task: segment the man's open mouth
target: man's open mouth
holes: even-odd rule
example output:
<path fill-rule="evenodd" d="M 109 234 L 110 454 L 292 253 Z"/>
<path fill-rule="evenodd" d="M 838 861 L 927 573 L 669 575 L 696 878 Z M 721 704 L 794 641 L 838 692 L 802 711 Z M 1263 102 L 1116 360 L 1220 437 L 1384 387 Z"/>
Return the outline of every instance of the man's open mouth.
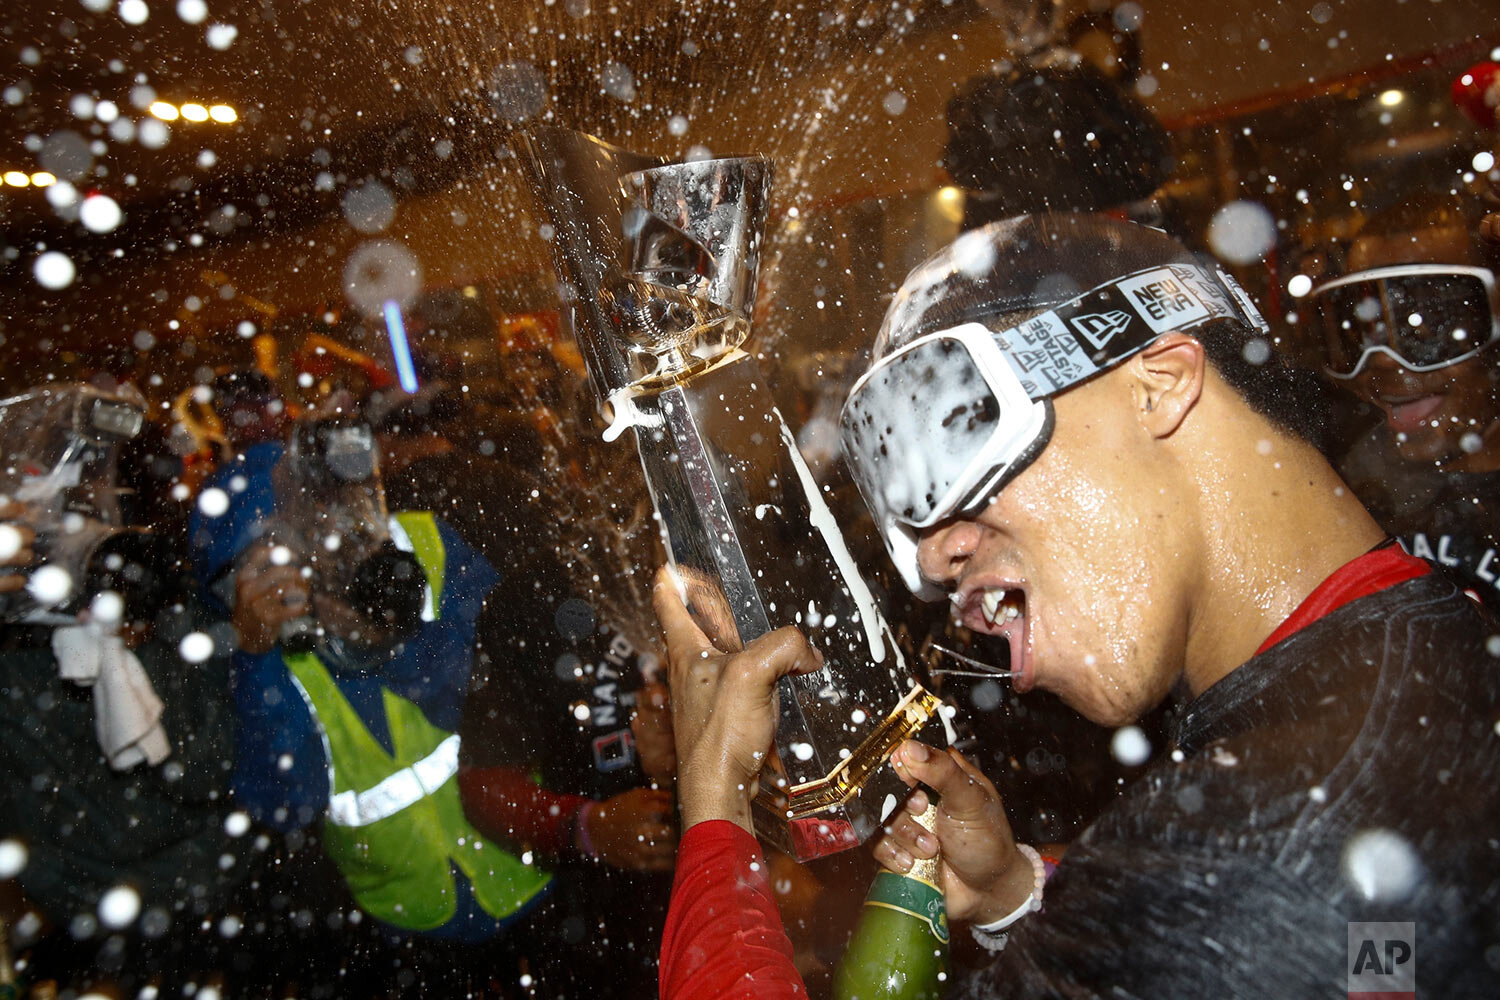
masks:
<path fill-rule="evenodd" d="M 986 622 L 992 627 L 1010 622 L 1024 615 L 1024 593 L 1018 589 L 1003 590 L 995 588 L 981 591 L 981 607 Z"/>
<path fill-rule="evenodd" d="M 974 631 L 1005 639 L 1009 648 L 1013 687 L 1021 691 L 1029 689 L 1033 680 L 1028 639 L 1027 599 L 1025 590 L 1019 586 L 995 586 L 975 589 L 967 594 L 960 603 L 959 612 L 964 625 Z"/>

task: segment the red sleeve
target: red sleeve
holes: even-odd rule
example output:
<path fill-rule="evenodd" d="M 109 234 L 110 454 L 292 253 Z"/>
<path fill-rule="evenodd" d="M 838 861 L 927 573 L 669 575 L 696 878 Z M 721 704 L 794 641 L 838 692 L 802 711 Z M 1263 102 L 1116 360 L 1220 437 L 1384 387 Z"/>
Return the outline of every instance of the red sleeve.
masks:
<path fill-rule="evenodd" d="M 546 854 L 559 856 L 575 850 L 571 842 L 572 820 L 581 806 L 590 800 L 586 797 L 556 793 L 537 785 L 523 768 L 498 767 L 462 768 L 457 776 L 465 815 L 481 833 L 499 839 L 527 845 Z"/>
<path fill-rule="evenodd" d="M 716 820 L 695 824 L 683 835 L 678 848 L 676 875 L 662 944 L 660 968 L 661 1000 L 806 1000 L 807 991 L 792 962 L 793 948 L 784 931 L 769 885 L 766 865 L 753 836 L 729 821 Z"/>

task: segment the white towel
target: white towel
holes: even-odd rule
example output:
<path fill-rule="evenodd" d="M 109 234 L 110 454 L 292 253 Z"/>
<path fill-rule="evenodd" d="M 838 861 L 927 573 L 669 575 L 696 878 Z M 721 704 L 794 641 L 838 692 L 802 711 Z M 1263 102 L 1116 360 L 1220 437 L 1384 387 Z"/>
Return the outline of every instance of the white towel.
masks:
<path fill-rule="evenodd" d="M 96 736 L 112 769 L 126 770 L 144 761 L 154 765 L 168 758 L 170 746 L 160 719 L 164 708 L 139 660 L 117 634 L 118 624 L 96 621 L 53 629 L 51 643 L 61 678 L 93 688 Z"/>

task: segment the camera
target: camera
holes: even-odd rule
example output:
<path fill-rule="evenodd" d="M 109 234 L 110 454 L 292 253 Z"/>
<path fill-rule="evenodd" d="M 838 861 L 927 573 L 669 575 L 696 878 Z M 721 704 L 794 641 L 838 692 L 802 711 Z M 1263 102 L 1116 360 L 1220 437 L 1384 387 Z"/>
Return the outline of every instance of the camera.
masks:
<path fill-rule="evenodd" d="M 273 545 L 276 561 L 302 567 L 314 599 L 315 612 L 284 623 L 279 643 L 286 652 L 316 652 L 334 668 L 372 669 L 394 656 L 419 629 L 431 598 L 425 572 L 389 517 L 380 478 L 378 444 L 372 428 L 363 420 L 343 416 L 299 422 L 293 429 L 286 451 L 272 472 L 276 511 L 260 530 L 261 543 Z M 216 592 L 232 607 L 234 585 L 231 577 L 216 584 Z"/>
<path fill-rule="evenodd" d="M 45 625 L 70 623 L 104 589 L 141 597 L 160 587 L 162 556 L 147 530 L 126 526 L 121 509 L 117 468 L 119 448 L 139 435 L 145 424 L 145 401 L 129 387 L 112 393 L 84 384 L 64 384 L 35 389 L 0 401 L 0 492 L 26 507 L 20 522 L 33 530 L 36 561 L 27 589 L 0 596 L 0 621 Z"/>

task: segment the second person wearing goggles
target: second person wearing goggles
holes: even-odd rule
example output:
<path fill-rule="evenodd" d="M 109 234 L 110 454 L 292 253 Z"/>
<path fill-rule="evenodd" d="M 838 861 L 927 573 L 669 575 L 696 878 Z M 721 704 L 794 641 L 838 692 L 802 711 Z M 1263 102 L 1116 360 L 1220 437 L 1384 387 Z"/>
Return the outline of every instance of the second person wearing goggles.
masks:
<path fill-rule="evenodd" d="M 1402 460 L 1473 471 L 1485 466 L 1500 466 L 1500 299 L 1494 275 L 1500 256 L 1471 235 L 1476 213 L 1446 197 L 1417 196 L 1370 217 L 1349 248 L 1347 273 L 1313 289 L 1308 308 L 1327 348 L 1326 373 L 1384 412 L 1387 437 Z"/>
<path fill-rule="evenodd" d="M 1327 335 L 1329 373 L 1385 417 L 1356 443 L 1340 465 L 1346 479 L 1382 525 L 1416 555 L 1441 563 L 1485 602 L 1500 605 L 1500 300 L 1494 276 L 1500 253 L 1474 236 L 1482 207 L 1447 195 L 1418 195 L 1371 216 L 1349 247 L 1348 275 L 1325 283 L 1312 293 L 1312 311 Z"/>

